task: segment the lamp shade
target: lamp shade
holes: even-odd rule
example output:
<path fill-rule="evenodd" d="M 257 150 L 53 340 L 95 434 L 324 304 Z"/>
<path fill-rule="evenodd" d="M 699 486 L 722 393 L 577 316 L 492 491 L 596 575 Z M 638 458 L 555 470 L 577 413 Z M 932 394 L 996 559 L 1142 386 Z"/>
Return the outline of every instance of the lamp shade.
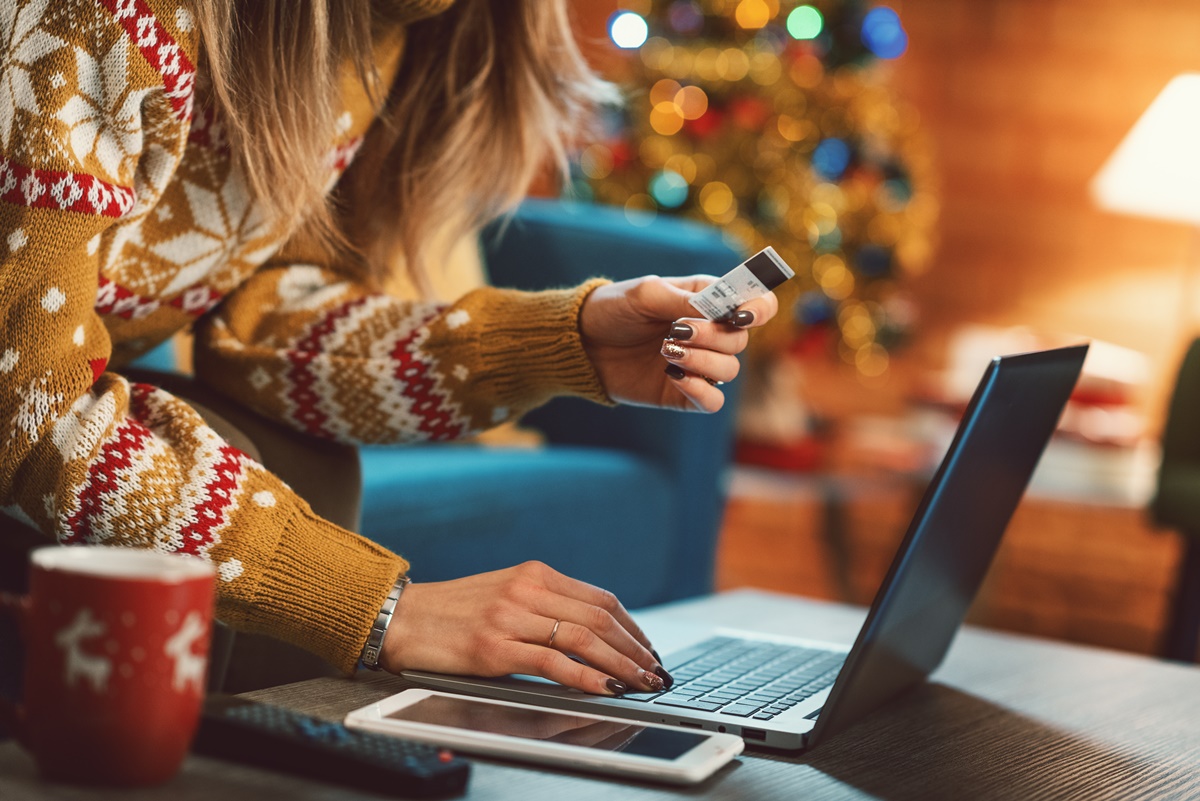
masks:
<path fill-rule="evenodd" d="M 1200 72 L 1178 75 L 1162 91 L 1138 120 L 1093 180 L 1092 191 L 1097 203 L 1105 209 L 1134 215 L 1200 225 Z"/>

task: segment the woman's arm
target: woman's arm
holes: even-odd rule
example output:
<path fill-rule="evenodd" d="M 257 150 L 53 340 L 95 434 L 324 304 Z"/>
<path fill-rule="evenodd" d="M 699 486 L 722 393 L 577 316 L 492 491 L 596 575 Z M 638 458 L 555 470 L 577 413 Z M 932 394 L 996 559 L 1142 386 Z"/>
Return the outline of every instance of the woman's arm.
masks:
<path fill-rule="evenodd" d="M 63 544 L 90 542 L 195 554 L 213 561 L 219 571 L 218 616 L 235 627 L 267 632 L 310 649 L 344 670 L 352 669 L 390 584 L 407 565 L 394 554 L 320 519 L 278 479 L 224 441 L 185 403 L 154 387 L 131 383 L 105 369 L 113 349 L 107 328 L 96 310 L 102 257 L 113 237 L 129 238 L 140 215 L 151 214 L 182 153 L 189 129 L 195 40 L 181 38 L 179 4 L 155 1 L 135 8 L 136 18 L 99 2 L 85 14 L 64 13 L 60 3 L 31 2 L 7 7 L 1 47 L 7 116 L 0 115 L 0 415 L 0 504 L 4 511 Z M 155 61 L 145 52 L 153 41 Z"/>
<path fill-rule="evenodd" d="M 195 370 L 204 381 L 255 410 L 312 435 L 353 443 L 389 443 L 460 438 L 514 418 L 554 396 L 568 394 L 604 401 L 605 392 L 582 346 L 578 322 L 581 305 L 600 281 L 571 289 L 532 293 L 483 288 L 451 304 L 413 302 L 378 293 L 342 271 L 305 260 L 286 249 L 279 260 L 265 266 L 226 298 L 220 307 L 197 327 Z"/>

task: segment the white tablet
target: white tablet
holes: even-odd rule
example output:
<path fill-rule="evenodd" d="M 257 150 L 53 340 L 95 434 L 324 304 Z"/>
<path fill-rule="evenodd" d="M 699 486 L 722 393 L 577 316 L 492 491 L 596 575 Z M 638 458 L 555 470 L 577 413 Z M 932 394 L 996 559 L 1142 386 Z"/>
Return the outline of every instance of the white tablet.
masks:
<path fill-rule="evenodd" d="M 503 701 L 477 698 L 421 689 L 411 689 L 347 714 L 345 726 L 443 746 L 463 752 L 677 784 L 698 783 L 743 751 L 743 740 L 737 736 L 561 711 Z"/>

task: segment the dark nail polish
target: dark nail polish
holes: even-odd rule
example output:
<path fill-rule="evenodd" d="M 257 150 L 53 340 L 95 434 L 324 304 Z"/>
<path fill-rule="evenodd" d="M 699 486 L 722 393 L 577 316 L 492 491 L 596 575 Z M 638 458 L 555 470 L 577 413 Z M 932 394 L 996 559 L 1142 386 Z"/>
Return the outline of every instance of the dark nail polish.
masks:
<path fill-rule="evenodd" d="M 694 330 L 691 326 L 683 323 L 675 323 L 671 325 L 670 333 L 670 337 L 679 340 L 688 340 L 693 336 Z"/>
<path fill-rule="evenodd" d="M 660 665 L 662 664 L 662 660 L 656 650 L 650 647 L 650 653 L 654 658 L 656 662 Z"/>
<path fill-rule="evenodd" d="M 664 371 L 671 379 L 680 380 L 686 376 L 686 372 L 681 368 L 673 364 L 668 364 Z"/>
<path fill-rule="evenodd" d="M 609 679 L 606 683 L 606 688 L 614 695 L 624 695 L 627 691 L 627 686 L 623 683 L 615 679 Z"/>
<path fill-rule="evenodd" d="M 741 310 L 734 313 L 732 320 L 733 325 L 740 327 L 745 327 L 751 325 L 754 321 L 755 317 L 753 312 Z"/>
<path fill-rule="evenodd" d="M 659 664 L 655 669 L 655 674 L 662 679 L 665 688 L 670 689 L 673 685 L 674 681 L 673 677 Z"/>

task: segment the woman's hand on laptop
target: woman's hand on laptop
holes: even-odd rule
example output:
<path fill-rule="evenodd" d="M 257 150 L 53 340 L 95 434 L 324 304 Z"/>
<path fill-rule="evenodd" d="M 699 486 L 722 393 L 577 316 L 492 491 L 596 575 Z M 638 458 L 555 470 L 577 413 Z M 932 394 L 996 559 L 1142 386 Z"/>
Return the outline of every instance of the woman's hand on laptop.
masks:
<path fill-rule="evenodd" d="M 528 562 L 515 567 L 444 582 L 412 584 L 404 591 L 383 644 L 380 666 L 393 673 L 408 669 L 482 676 L 497 676 L 515 673 L 540 676 L 592 694 L 609 695 L 660 690 L 673 683 L 654 655 L 649 641 L 612 593 L 570 578 L 539 562 Z"/>

